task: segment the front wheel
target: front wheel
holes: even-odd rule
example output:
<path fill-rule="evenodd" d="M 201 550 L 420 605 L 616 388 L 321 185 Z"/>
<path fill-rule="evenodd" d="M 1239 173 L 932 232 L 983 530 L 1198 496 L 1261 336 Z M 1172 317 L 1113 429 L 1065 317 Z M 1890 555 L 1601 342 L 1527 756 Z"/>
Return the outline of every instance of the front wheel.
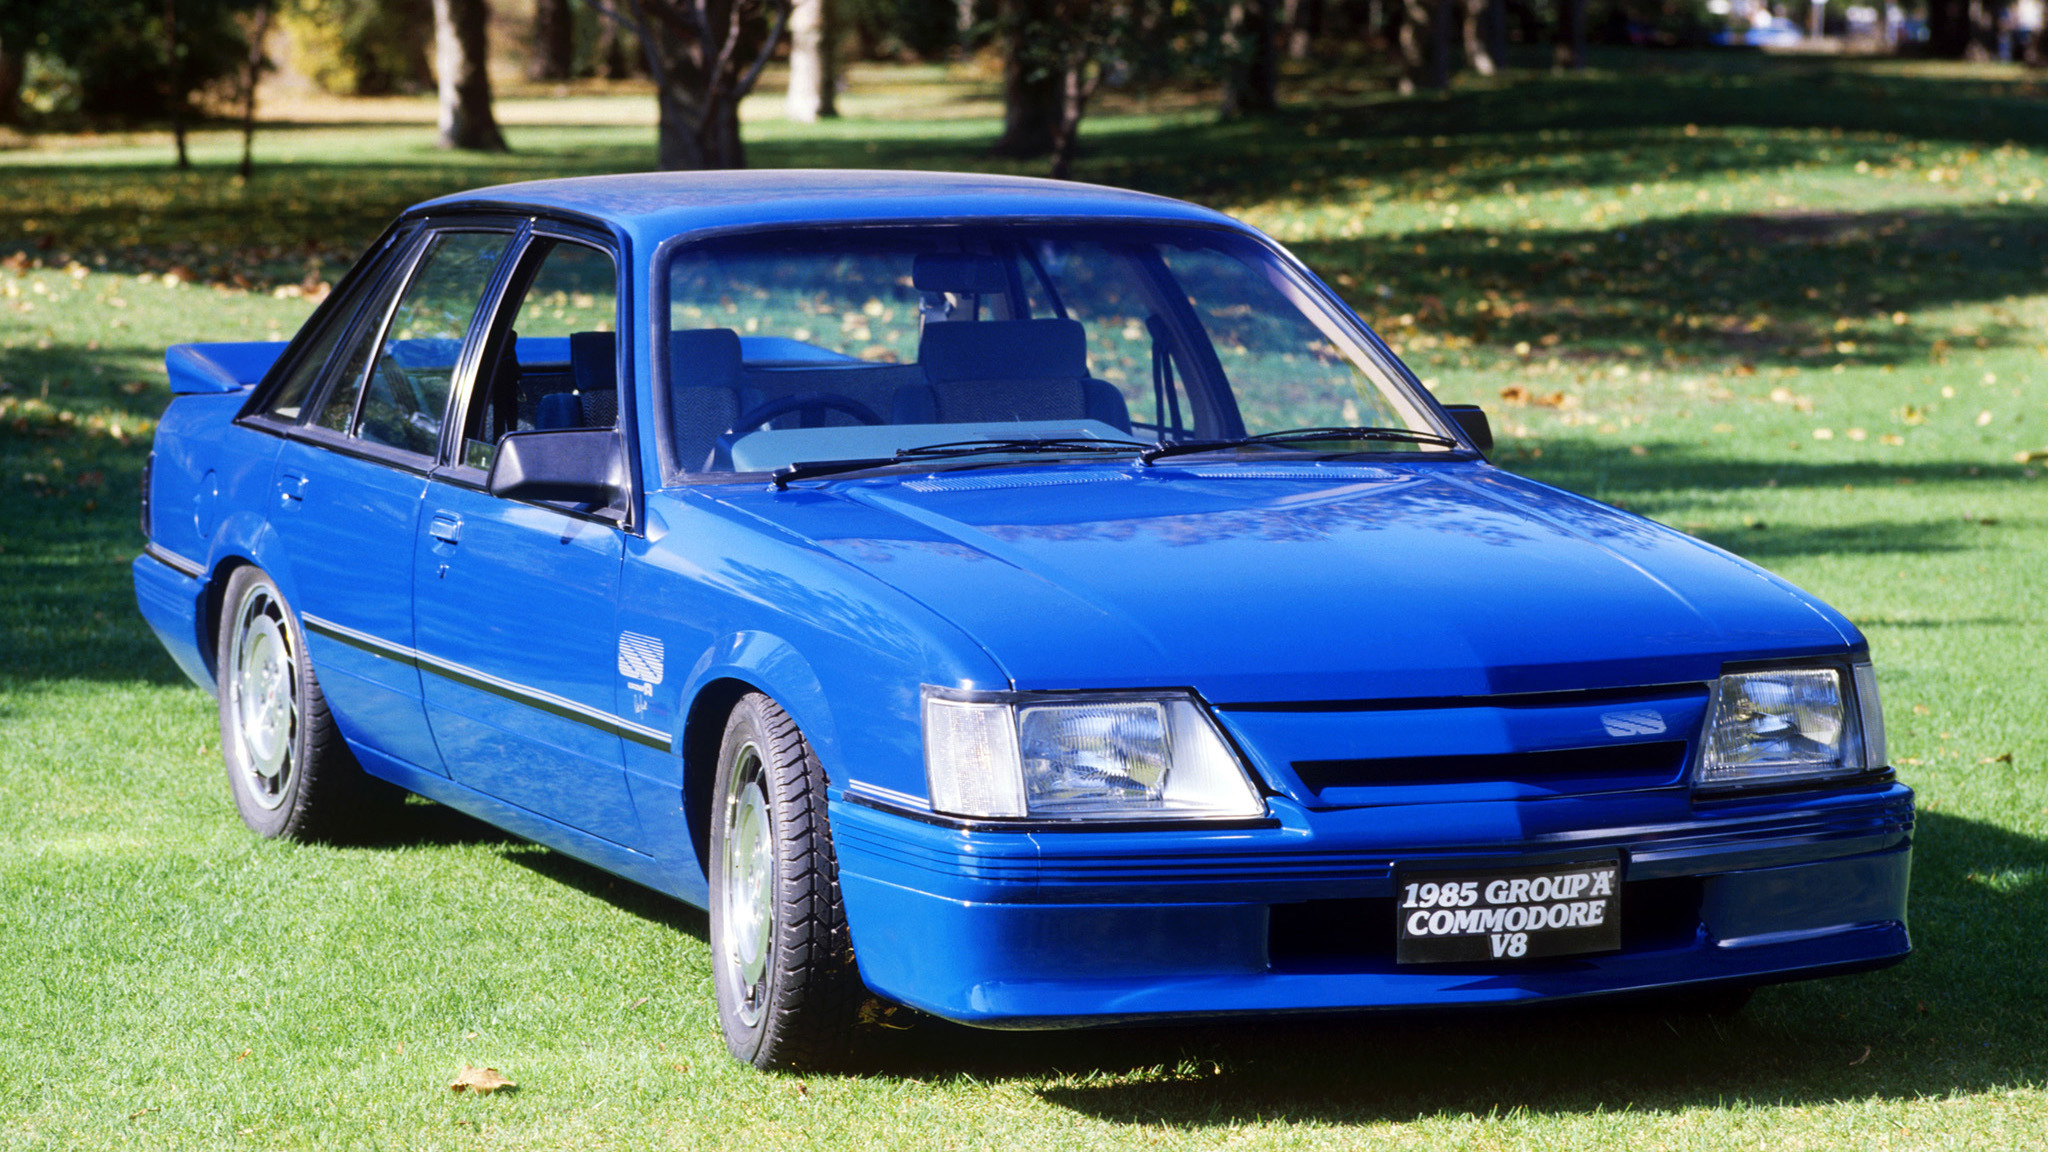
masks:
<path fill-rule="evenodd" d="M 743 697 L 727 721 L 719 757 L 712 824 L 710 931 L 716 995 L 722 1031 L 733 1055 L 760 1068 L 820 1066 L 842 1061 L 851 1048 L 863 988 L 853 964 L 826 815 L 824 774 L 795 723 L 766 696 Z"/>
<path fill-rule="evenodd" d="M 302 840 L 343 838 L 358 832 L 401 797 L 398 789 L 364 775 L 337 732 L 305 652 L 297 620 L 273 580 L 259 568 L 241 567 L 231 575 L 224 596 L 216 650 L 219 714 L 223 756 L 232 794 L 244 823 L 264 837 Z"/>

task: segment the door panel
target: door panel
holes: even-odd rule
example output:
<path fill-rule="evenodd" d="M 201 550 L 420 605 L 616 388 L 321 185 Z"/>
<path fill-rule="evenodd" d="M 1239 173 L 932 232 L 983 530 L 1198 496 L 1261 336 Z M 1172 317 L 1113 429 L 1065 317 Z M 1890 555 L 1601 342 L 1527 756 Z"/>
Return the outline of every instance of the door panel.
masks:
<path fill-rule="evenodd" d="M 455 780 L 616 843 L 636 845 L 639 825 L 625 782 L 622 744 L 616 715 L 617 643 L 614 620 L 623 538 L 617 528 L 548 508 L 502 500 L 475 489 L 437 479 L 430 483 L 415 558 L 417 640 L 425 701 L 435 736 Z"/>
<path fill-rule="evenodd" d="M 413 573 L 409 555 L 426 481 L 419 473 L 374 460 L 353 457 L 316 444 L 289 440 L 282 448 L 274 476 L 272 524 L 290 568 L 282 573 L 307 637 L 307 650 L 330 708 L 348 737 L 399 759 L 436 772 L 444 771 L 422 708 L 420 678 L 413 662 Z"/>

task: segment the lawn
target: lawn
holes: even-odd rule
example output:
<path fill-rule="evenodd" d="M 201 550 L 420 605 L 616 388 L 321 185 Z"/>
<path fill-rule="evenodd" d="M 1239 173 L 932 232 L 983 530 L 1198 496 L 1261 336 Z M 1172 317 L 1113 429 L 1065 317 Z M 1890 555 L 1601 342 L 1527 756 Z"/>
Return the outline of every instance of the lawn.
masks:
<path fill-rule="evenodd" d="M 506 179 L 646 167 L 652 148 L 648 98 L 604 91 L 506 100 L 509 157 L 437 153 L 415 101 L 266 125 L 254 183 L 234 184 L 232 134 L 201 133 L 193 173 L 172 173 L 162 136 L 39 137 L 0 155 L 0 887 L 0 1147 L 498 1148 L 832 1147 L 1994 1148 L 2048 1146 L 2048 738 L 2040 726 L 2048 620 L 2048 89 L 2015 70 L 1662 53 L 1601 58 L 1583 78 L 1519 71 L 1436 98 L 1393 100 L 1351 68 L 1295 78 L 1276 121 L 1219 127 L 1182 97 L 1116 101 L 1085 126 L 1079 177 L 1182 195 L 1240 215 L 1280 236 L 1384 333 L 1442 397 L 1487 405 L 1507 467 L 1629 507 L 1751 558 L 1822 595 L 1866 629 L 1881 674 L 1893 760 L 1921 797 L 1911 961 L 1885 972 L 1766 989 L 1732 1021 L 1634 1007 L 1039 1035 L 916 1027 L 866 1077 L 760 1075 L 728 1059 L 717 1034 L 702 914 L 423 804 L 385 844 L 345 848 L 259 843 L 239 826 L 221 777 L 212 699 L 182 680 L 134 612 L 128 581 L 140 467 L 166 394 L 161 349 L 176 340 L 282 337 L 396 209 L 435 192 Z M 1026 169 L 985 155 L 996 128 L 987 85 L 932 69 L 859 72 L 842 122 L 807 128 L 752 114 L 747 131 L 756 164 Z M 447 1090 L 464 1064 L 498 1068 L 520 1087 L 484 1098 Z"/>

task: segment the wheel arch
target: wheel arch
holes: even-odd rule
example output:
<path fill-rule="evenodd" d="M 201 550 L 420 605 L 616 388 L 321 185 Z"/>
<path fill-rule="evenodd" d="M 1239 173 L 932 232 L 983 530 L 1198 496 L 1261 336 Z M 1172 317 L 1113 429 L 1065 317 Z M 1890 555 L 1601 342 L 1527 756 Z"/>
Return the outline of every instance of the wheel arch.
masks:
<path fill-rule="evenodd" d="M 748 694 L 763 691 L 755 684 L 733 676 L 721 676 L 700 686 L 690 703 L 678 744 L 682 762 L 682 787 L 685 818 L 699 869 L 709 878 L 712 809 L 717 764 L 727 720 L 738 703 Z"/>

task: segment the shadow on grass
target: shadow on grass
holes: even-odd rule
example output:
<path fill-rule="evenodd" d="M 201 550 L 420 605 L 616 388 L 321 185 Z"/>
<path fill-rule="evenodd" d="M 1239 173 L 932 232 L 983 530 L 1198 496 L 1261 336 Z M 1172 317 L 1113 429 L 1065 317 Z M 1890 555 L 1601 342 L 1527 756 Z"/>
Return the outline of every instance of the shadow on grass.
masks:
<path fill-rule="evenodd" d="M 665 894 L 617 876 L 550 848 L 518 841 L 502 851 L 503 858 L 646 921 L 708 941 L 708 913 Z"/>
<path fill-rule="evenodd" d="M 2048 996 L 2038 979 L 2038 941 L 2048 933 L 2048 843 L 1975 821 L 1926 812 L 1920 819 L 1914 875 L 1915 956 L 1892 970 L 1766 989 L 1740 1017 L 1716 1018 L 1654 1000 L 1433 1014 L 1399 1014 L 1042 1034 L 988 1033 L 940 1024 L 922 1025 L 899 1043 L 880 1071 L 889 1076 L 1041 1079 L 1040 1098 L 1090 1116 L 1114 1121 L 1199 1129 L 1259 1121 L 1362 1123 L 1497 1114 L 1519 1109 L 1547 1114 L 1677 1110 L 1747 1101 L 1767 1105 L 1929 1097 L 2039 1083 L 2048 1066 Z"/>

